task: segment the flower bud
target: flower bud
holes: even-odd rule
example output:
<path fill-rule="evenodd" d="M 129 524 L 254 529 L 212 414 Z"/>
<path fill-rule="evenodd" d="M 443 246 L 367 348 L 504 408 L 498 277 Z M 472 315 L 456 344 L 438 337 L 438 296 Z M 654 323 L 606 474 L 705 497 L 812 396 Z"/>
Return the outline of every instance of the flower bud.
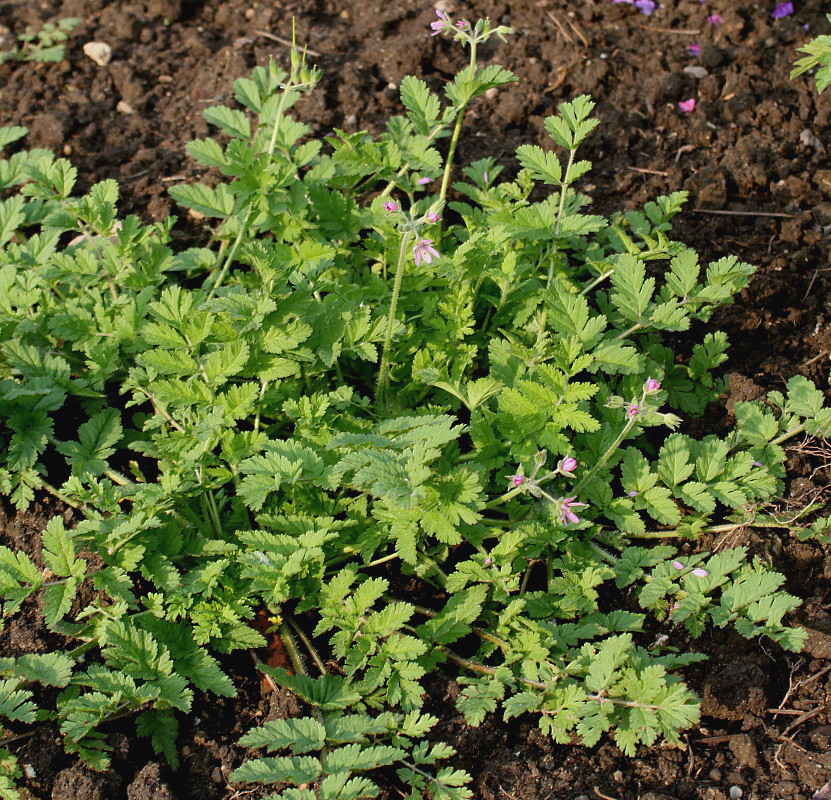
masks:
<path fill-rule="evenodd" d="M 560 462 L 559 469 L 562 473 L 570 473 L 574 471 L 577 467 L 578 463 L 576 459 L 572 457 L 566 457 Z"/>
<path fill-rule="evenodd" d="M 525 483 L 525 477 L 521 475 L 514 475 L 511 479 L 511 483 L 513 487 L 517 488 L 521 486 Z"/>
<path fill-rule="evenodd" d="M 656 392 L 660 390 L 661 386 L 660 382 L 655 379 L 651 378 L 646 381 L 644 388 L 645 393 L 652 393 Z"/>
<path fill-rule="evenodd" d="M 384 203 L 384 210 L 389 213 L 397 212 L 399 208 L 397 203 L 393 201 L 388 201 Z"/>

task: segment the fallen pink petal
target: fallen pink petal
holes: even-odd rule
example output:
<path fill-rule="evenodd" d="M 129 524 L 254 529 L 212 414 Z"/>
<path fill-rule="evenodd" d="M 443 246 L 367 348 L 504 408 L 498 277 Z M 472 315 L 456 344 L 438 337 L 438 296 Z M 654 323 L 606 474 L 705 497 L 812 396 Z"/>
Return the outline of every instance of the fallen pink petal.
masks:
<path fill-rule="evenodd" d="M 657 3 L 652 0 L 635 0 L 634 6 L 639 9 L 642 14 L 651 15 L 655 11 L 657 7 Z"/>
<path fill-rule="evenodd" d="M 705 569 L 701 568 L 697 568 L 692 570 L 691 574 L 696 577 L 702 578 L 707 577 L 709 573 Z"/>
<path fill-rule="evenodd" d="M 707 16 L 707 22 L 713 25 L 717 25 L 723 23 L 723 17 L 718 13 Z"/>
<path fill-rule="evenodd" d="M 687 51 L 688 55 L 696 57 L 700 56 L 700 44 L 695 43 L 687 47 Z"/>
<path fill-rule="evenodd" d="M 695 110 L 696 105 L 696 101 L 693 97 L 689 99 L 684 101 L 679 101 L 677 104 L 678 109 L 683 113 L 689 113 Z"/>
<path fill-rule="evenodd" d="M 683 570 L 684 566 L 682 562 L 676 560 L 672 562 L 672 566 L 677 570 Z"/>

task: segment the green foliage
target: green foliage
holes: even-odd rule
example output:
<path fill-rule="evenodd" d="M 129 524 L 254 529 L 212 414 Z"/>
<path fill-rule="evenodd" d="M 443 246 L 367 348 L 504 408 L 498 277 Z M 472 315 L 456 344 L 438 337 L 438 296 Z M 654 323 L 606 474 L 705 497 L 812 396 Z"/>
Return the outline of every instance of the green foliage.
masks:
<path fill-rule="evenodd" d="M 70 34 L 82 21 L 77 18 L 62 18 L 55 23 L 47 22 L 39 30 L 28 26 L 25 31 L 17 37 L 20 44 L 7 51 L 0 51 L 0 64 L 10 60 L 41 62 L 58 62 L 64 58 L 66 42 Z M 0 147 L 6 145 L 0 137 Z"/>
<path fill-rule="evenodd" d="M 752 525 L 788 528 L 770 508 L 784 486 L 784 442 L 803 431 L 820 437 L 831 423 L 821 392 L 799 376 L 765 402 L 737 403 L 733 430 L 693 437 L 682 425 L 719 399 L 728 337 L 698 327 L 746 285 L 754 269 L 730 256 L 709 264 L 669 234 L 687 196 L 678 192 L 610 219 L 584 213 L 591 201 L 572 187 L 591 166 L 573 157 L 597 124 L 589 97 L 577 97 L 545 121 L 554 150 L 523 144 L 512 181 L 489 156 L 462 170 L 444 223 L 445 190 L 429 195 L 423 181 L 451 175 L 438 144 L 460 124 L 469 101 L 513 77 L 499 67 L 464 68 L 440 97 L 416 77 L 401 82 L 403 109 L 376 138 L 364 132 L 317 141 L 291 110 L 320 77 L 293 48 L 288 72 L 270 63 L 233 85 L 238 108 L 213 107 L 204 114 L 217 133 L 187 147 L 192 158 L 215 170 L 209 183 L 172 188 L 176 201 L 205 215 L 207 246 L 177 252 L 169 245 L 173 218 L 151 226 L 118 214 L 116 182 L 103 180 L 78 197 L 73 167 L 47 152 L 19 150 L 1 163 L 0 286 L 0 491 L 22 510 L 44 490 L 76 508 L 73 525 L 56 516 L 43 528 L 36 556 L 0 547 L 0 597 L 4 619 L 38 601 L 47 627 L 71 641 L 73 650 L 0 662 L 0 712 L 21 725 L 52 718 L 70 749 L 99 769 L 109 760 L 102 722 L 133 714 L 138 734 L 175 765 L 178 724 L 198 691 L 233 697 L 235 687 L 216 656 L 266 645 L 254 614 L 272 618 L 294 661 L 294 673 L 264 668 L 311 708 L 311 716 L 267 723 L 242 741 L 267 752 L 234 772 L 238 781 L 279 785 L 281 799 L 374 797 L 377 769 L 392 767 L 412 796 L 466 799 L 468 776 L 445 762 L 453 751 L 428 737 L 437 720 L 422 713 L 425 676 L 446 664 L 459 671 L 459 708 L 471 725 L 530 713 L 557 742 L 595 743 L 608 734 L 626 754 L 660 741 L 675 742 L 698 718 L 698 702 L 682 681 L 682 668 L 704 656 L 676 648 L 714 625 L 799 650 L 804 634 L 786 623 L 799 600 L 782 590 L 783 577 L 741 548 L 710 554 L 665 543 Z M 414 265 L 414 237 L 431 238 L 439 254 Z M 469 46 L 506 31 L 481 21 L 471 30 Z M 4 148 L 23 138 L 23 128 L 0 129 Z M 669 348 L 665 334 L 683 334 L 683 353 Z M 828 521 L 818 520 L 806 535 L 826 535 Z M 321 675 L 306 675 L 301 646 Z"/>
<path fill-rule="evenodd" d="M 814 76 L 817 90 L 821 94 L 831 83 L 831 36 L 825 35 L 820 35 L 807 44 L 799 48 L 798 51 L 808 54 L 797 60 L 790 75 L 791 79 L 805 73 L 814 68 L 818 68 Z M 831 15 L 827 15 L 830 22 Z"/>

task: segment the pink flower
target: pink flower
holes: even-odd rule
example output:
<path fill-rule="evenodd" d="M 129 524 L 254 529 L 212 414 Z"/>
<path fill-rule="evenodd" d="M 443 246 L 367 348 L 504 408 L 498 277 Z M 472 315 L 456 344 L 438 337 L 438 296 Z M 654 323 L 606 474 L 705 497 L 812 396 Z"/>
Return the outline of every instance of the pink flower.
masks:
<path fill-rule="evenodd" d="M 699 44 L 695 43 L 687 47 L 687 52 L 689 56 L 698 57 L 700 54 L 700 48 Z"/>
<path fill-rule="evenodd" d="M 634 403 L 627 408 L 627 416 L 634 417 L 638 415 L 640 411 L 640 407 Z"/>
<path fill-rule="evenodd" d="M 486 558 L 484 563 L 486 567 L 492 565 L 492 560 L 489 556 L 488 558 Z"/>
<path fill-rule="evenodd" d="M 398 211 L 398 204 L 393 201 L 388 201 L 384 203 L 384 210 L 389 213 L 393 213 Z"/>
<path fill-rule="evenodd" d="M 723 22 L 723 18 L 720 14 L 716 13 L 708 16 L 706 21 L 712 25 L 717 25 Z"/>
<path fill-rule="evenodd" d="M 702 578 L 708 576 L 708 572 L 702 568 L 697 568 L 692 570 L 691 575 Z"/>
<path fill-rule="evenodd" d="M 523 485 L 525 481 L 525 477 L 521 475 L 514 475 L 511 479 L 511 483 L 513 487 L 517 488 Z"/>
<path fill-rule="evenodd" d="M 572 457 L 566 457 L 561 463 L 559 467 L 560 471 L 564 473 L 570 473 L 574 471 L 577 467 L 578 463 L 576 459 Z"/>
<path fill-rule="evenodd" d="M 432 240 L 428 239 L 419 239 L 413 247 L 413 255 L 416 266 L 420 266 L 422 262 L 429 265 L 434 258 L 440 257 L 440 253 L 432 246 Z"/>
<path fill-rule="evenodd" d="M 773 19 L 780 19 L 792 15 L 794 12 L 794 7 L 792 2 L 782 2 L 775 7 L 771 15 Z"/>
<path fill-rule="evenodd" d="M 440 216 L 437 212 L 429 212 L 426 214 L 426 218 L 429 222 L 434 223 L 439 220 Z"/>
<path fill-rule="evenodd" d="M 696 101 L 693 97 L 689 99 L 684 101 L 679 101 L 677 104 L 678 109 L 683 113 L 689 113 L 695 110 L 696 105 Z"/>
<path fill-rule="evenodd" d="M 433 21 L 430 25 L 433 31 L 432 36 L 438 35 L 451 28 L 452 24 L 446 13 L 436 8 L 436 13 L 440 20 Z"/>
<path fill-rule="evenodd" d="M 644 389 L 648 393 L 653 393 L 659 391 L 661 387 L 660 381 L 651 378 L 646 381 Z"/>
<path fill-rule="evenodd" d="M 461 19 L 456 22 L 457 29 L 462 30 L 466 30 L 469 26 L 469 22 L 463 19 Z"/>
<path fill-rule="evenodd" d="M 580 521 L 577 515 L 572 510 L 573 508 L 586 507 L 587 504 L 575 502 L 576 498 L 574 497 L 570 497 L 559 500 L 559 511 L 561 520 L 563 524 L 576 523 Z"/>

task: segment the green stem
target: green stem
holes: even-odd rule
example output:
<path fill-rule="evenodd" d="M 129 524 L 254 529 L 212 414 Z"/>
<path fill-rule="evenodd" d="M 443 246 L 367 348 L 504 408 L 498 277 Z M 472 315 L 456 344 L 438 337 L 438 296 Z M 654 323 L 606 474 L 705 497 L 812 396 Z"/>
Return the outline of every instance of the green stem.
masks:
<path fill-rule="evenodd" d="M 218 276 L 211 288 L 206 299 L 210 301 L 222 283 L 236 255 L 238 249 L 255 213 L 253 206 L 249 203 L 245 219 L 241 226 L 233 245 L 228 253 Z M 275 148 L 277 134 L 280 126 L 287 97 L 293 87 L 290 83 L 285 86 L 280 98 L 276 112 L 268 149 L 266 153 L 270 161 Z"/>
<path fill-rule="evenodd" d="M 286 621 L 283 621 L 280 625 L 278 633 L 295 670 L 296 674 L 308 677 L 308 673 L 303 662 L 292 633 Z"/>
<path fill-rule="evenodd" d="M 786 432 L 777 438 L 773 440 L 768 444 L 772 445 L 778 445 L 782 443 L 792 437 L 805 431 L 804 425 L 800 425 L 792 430 Z"/>
<path fill-rule="evenodd" d="M 580 492 L 590 480 L 605 464 L 611 457 L 621 444 L 637 421 L 637 415 L 629 418 L 618 436 L 612 444 L 595 464 L 571 490 L 571 493 L 575 496 L 579 496 Z"/>
<path fill-rule="evenodd" d="M 389 352 L 395 321 L 395 316 L 397 309 L 404 269 L 408 253 L 408 248 L 412 233 L 408 231 L 402 234 L 397 267 L 394 282 L 388 319 L 375 395 L 376 403 L 381 400 L 385 391 L 389 369 Z"/>
<path fill-rule="evenodd" d="M 466 110 L 468 103 L 466 102 L 459 107 L 453 132 L 446 160 L 445 167 L 440 192 L 440 201 L 444 203 L 448 191 L 454 156 Z M 474 80 L 476 67 L 476 39 L 470 39 L 470 59 L 468 68 L 470 81 Z"/>
<path fill-rule="evenodd" d="M 614 270 L 610 270 L 603 273 L 595 279 L 588 284 L 582 291 L 581 289 L 580 295 L 585 295 L 594 288 L 601 283 L 614 274 Z"/>
<path fill-rule="evenodd" d="M 559 235 L 564 211 L 566 198 L 570 180 L 570 175 L 576 150 L 570 150 L 568 161 L 564 177 L 561 187 L 560 199 L 556 225 L 555 230 L 555 234 Z M 549 288 L 553 279 L 554 261 L 553 257 L 549 259 L 549 267 L 546 287 Z"/>
<path fill-rule="evenodd" d="M 284 612 L 286 620 L 300 640 L 302 641 L 307 651 L 322 675 L 329 673 L 324 663 L 318 652 L 309 638 L 302 629 L 294 617 L 288 613 Z"/>

